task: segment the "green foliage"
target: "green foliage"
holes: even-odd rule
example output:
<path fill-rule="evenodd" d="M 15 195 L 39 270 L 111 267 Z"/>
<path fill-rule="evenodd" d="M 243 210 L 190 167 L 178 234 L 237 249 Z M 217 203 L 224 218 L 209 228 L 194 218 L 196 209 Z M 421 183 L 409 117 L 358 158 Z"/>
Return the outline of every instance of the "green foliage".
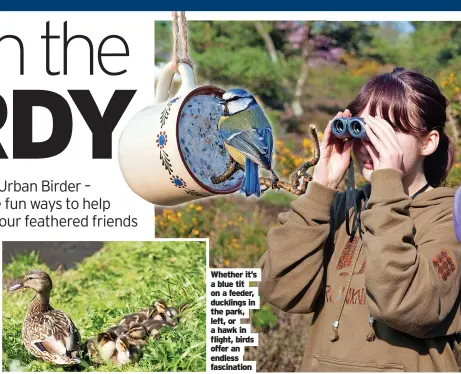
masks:
<path fill-rule="evenodd" d="M 38 266 L 49 273 L 53 280 L 53 290 L 51 296 L 51 305 L 69 314 L 82 335 L 82 341 L 94 337 L 100 332 L 111 326 L 127 314 L 149 306 L 156 298 L 162 298 L 170 305 L 190 304 L 183 314 L 180 324 L 174 329 L 165 328 L 158 340 L 152 338 L 143 349 L 141 361 L 133 365 L 127 365 L 120 369 L 107 365 L 93 367 L 90 363 L 86 363 L 85 371 L 111 371 L 115 370 L 130 371 L 205 371 L 206 342 L 205 285 L 206 263 L 205 242 L 164 242 L 122 242 L 106 243 L 104 248 L 78 265 L 76 269 L 58 273 L 49 269 L 43 263 Z M 25 371 L 59 371 L 63 369 L 33 358 L 26 352 L 21 339 L 22 324 L 28 306 L 33 296 L 33 290 L 10 292 L 3 290 L 3 370 L 7 371 L 11 368 L 19 365 Z M 37 257 L 34 255 L 18 257 L 13 263 L 4 267 L 4 277 L 18 277 L 18 269 L 30 270 L 29 265 L 37 266 Z"/>
<path fill-rule="evenodd" d="M 248 90 L 258 95 L 267 96 L 283 101 L 291 99 L 289 94 L 282 89 L 280 85 L 283 74 L 283 69 L 272 63 L 266 52 L 261 48 L 258 49 L 246 46 L 239 48 L 238 50 L 228 49 L 224 46 L 213 46 L 208 48 L 201 54 L 193 54 L 194 61 L 197 63 L 199 74 L 213 81 L 219 81 L 223 86 L 232 87 L 238 82 Z"/>
<path fill-rule="evenodd" d="M 371 48 L 367 49 L 368 56 L 375 58 L 385 63 L 390 63 L 414 69 L 420 70 L 427 75 L 432 76 L 436 76 L 440 70 L 448 66 L 454 60 L 461 55 L 461 27 L 459 22 L 422 22 L 412 22 L 415 31 L 408 33 L 403 33 L 396 26 L 389 28 L 390 25 L 385 24 L 374 33 L 374 38 L 371 44 Z"/>
<path fill-rule="evenodd" d="M 383 22 L 379 27 L 373 30 L 372 37 L 369 44 L 363 48 L 362 55 L 372 59 L 374 59 L 384 64 L 391 64 L 398 65 L 402 63 L 403 55 L 404 54 L 409 42 L 408 34 L 402 33 L 398 28 L 398 24 L 391 22 Z"/>
<path fill-rule="evenodd" d="M 340 100 L 344 98 L 353 98 L 354 96 L 366 82 L 367 76 L 350 74 L 350 71 L 343 67 L 342 68 L 327 66 L 317 69 L 317 74 L 311 74 L 311 78 L 309 84 L 312 90 L 309 96 L 322 97 L 323 99 L 323 105 L 325 105 L 327 100 Z M 338 108 L 335 107 L 331 112 L 336 114 Z M 344 107 L 348 104 L 348 101 L 344 100 Z M 344 108 L 339 108 L 343 110 Z"/>
<path fill-rule="evenodd" d="M 40 269 L 44 269 L 44 265 L 40 263 L 39 256 L 38 252 L 34 251 L 17 254 L 19 255 L 13 257 L 12 262 L 6 265 L 3 272 L 4 276 L 10 277 L 14 279 L 20 277 L 27 271 L 34 268 Z"/>
<path fill-rule="evenodd" d="M 205 22 L 189 22 L 189 39 L 194 49 L 198 53 L 204 53 L 212 44 L 225 50 L 232 50 L 237 51 L 241 48 L 250 47 L 264 47 L 264 43 L 257 33 L 253 22 L 241 21 L 209 21 Z"/>
<path fill-rule="evenodd" d="M 252 319 L 252 323 L 253 327 L 260 331 L 267 331 L 271 328 L 277 325 L 278 319 L 277 315 L 274 314 L 269 305 L 263 304 L 260 309 L 253 312 Z"/>
<path fill-rule="evenodd" d="M 292 201 L 296 199 L 296 196 L 283 190 L 277 191 L 270 190 L 263 194 L 262 199 L 273 204 L 278 205 L 286 206 L 287 205 Z"/>
<path fill-rule="evenodd" d="M 200 76 L 207 80 L 218 83 L 228 88 L 241 86 L 259 96 L 271 97 L 272 100 L 285 101 L 291 100 L 292 93 L 285 90 L 282 85 L 282 81 L 292 70 L 293 64 L 282 66 L 272 62 L 266 50 L 261 36 L 257 33 L 253 22 L 219 22 L 189 22 L 189 36 L 192 47 L 192 58 L 197 64 L 197 70 Z"/>
<path fill-rule="evenodd" d="M 157 63 L 161 62 L 165 63 L 171 60 L 172 50 L 172 41 L 173 43 L 171 28 L 171 22 L 155 22 L 155 58 Z"/>
<path fill-rule="evenodd" d="M 456 188 L 461 185 L 461 162 L 456 162 L 458 163 L 455 163 L 449 174 L 447 178 L 447 184 L 451 186 Z"/>
<path fill-rule="evenodd" d="M 313 29 L 323 35 L 331 37 L 335 42 L 336 46 L 343 48 L 347 51 L 360 55 L 364 48 L 366 46 L 373 40 L 373 31 L 377 26 L 375 22 L 363 22 L 341 21 L 318 22 L 313 24 Z"/>

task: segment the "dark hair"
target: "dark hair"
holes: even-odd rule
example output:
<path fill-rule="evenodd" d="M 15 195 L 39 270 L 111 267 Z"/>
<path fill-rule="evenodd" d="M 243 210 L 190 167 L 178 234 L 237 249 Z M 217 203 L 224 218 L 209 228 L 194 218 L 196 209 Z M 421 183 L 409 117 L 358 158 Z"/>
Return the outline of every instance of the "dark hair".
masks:
<path fill-rule="evenodd" d="M 445 129 L 447 100 L 433 80 L 417 72 L 398 67 L 391 72 L 378 75 L 363 86 L 357 96 L 347 107 L 354 117 L 363 111 L 369 103 L 369 115 L 376 116 L 379 109 L 384 119 L 390 123 L 395 129 L 415 135 L 420 139 L 432 130 L 437 130 L 440 135 L 439 143 L 435 152 L 424 159 L 424 173 L 429 184 L 434 187 L 438 186 L 444 181 L 452 166 L 454 155 L 454 147 L 452 142 L 444 131 Z"/>

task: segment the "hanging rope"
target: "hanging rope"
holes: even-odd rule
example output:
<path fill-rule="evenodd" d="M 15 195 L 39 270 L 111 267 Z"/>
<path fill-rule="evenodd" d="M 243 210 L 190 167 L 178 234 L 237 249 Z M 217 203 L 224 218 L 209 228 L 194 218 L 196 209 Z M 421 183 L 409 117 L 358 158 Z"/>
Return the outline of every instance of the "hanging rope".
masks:
<path fill-rule="evenodd" d="M 175 72 L 178 72 L 178 67 L 179 63 L 187 63 L 193 70 L 193 63 L 189 56 L 188 42 L 187 35 L 187 21 L 185 16 L 185 12 L 177 12 L 172 12 L 173 19 L 172 23 L 173 33 L 173 55 L 172 57 L 173 63 L 172 67 Z M 182 58 L 179 57 L 179 35 L 181 38 Z M 179 23 L 178 20 L 178 13 L 179 13 Z"/>

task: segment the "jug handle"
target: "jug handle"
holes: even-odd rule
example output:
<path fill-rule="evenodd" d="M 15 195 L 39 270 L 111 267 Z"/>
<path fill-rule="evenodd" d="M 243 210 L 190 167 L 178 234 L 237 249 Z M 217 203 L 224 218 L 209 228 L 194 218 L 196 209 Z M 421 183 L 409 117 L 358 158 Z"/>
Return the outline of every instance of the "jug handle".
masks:
<path fill-rule="evenodd" d="M 169 95 L 171 86 L 175 72 L 172 68 L 173 62 L 169 62 L 162 70 L 158 82 L 154 100 L 154 103 L 160 103 L 168 100 Z M 185 63 L 179 63 L 178 66 L 179 74 L 182 80 L 181 85 L 179 92 L 183 91 L 188 92 L 196 87 L 195 78 L 194 72 L 190 65 Z"/>

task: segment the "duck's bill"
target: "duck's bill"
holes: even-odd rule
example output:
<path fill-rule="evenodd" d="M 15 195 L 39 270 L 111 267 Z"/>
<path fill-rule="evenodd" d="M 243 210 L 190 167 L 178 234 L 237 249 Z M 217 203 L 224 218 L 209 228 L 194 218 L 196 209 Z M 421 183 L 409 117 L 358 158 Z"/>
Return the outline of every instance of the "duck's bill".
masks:
<path fill-rule="evenodd" d="M 15 291 L 24 287 L 25 286 L 21 283 L 17 283 L 19 284 L 16 284 L 10 287 L 9 290 L 10 292 Z"/>

